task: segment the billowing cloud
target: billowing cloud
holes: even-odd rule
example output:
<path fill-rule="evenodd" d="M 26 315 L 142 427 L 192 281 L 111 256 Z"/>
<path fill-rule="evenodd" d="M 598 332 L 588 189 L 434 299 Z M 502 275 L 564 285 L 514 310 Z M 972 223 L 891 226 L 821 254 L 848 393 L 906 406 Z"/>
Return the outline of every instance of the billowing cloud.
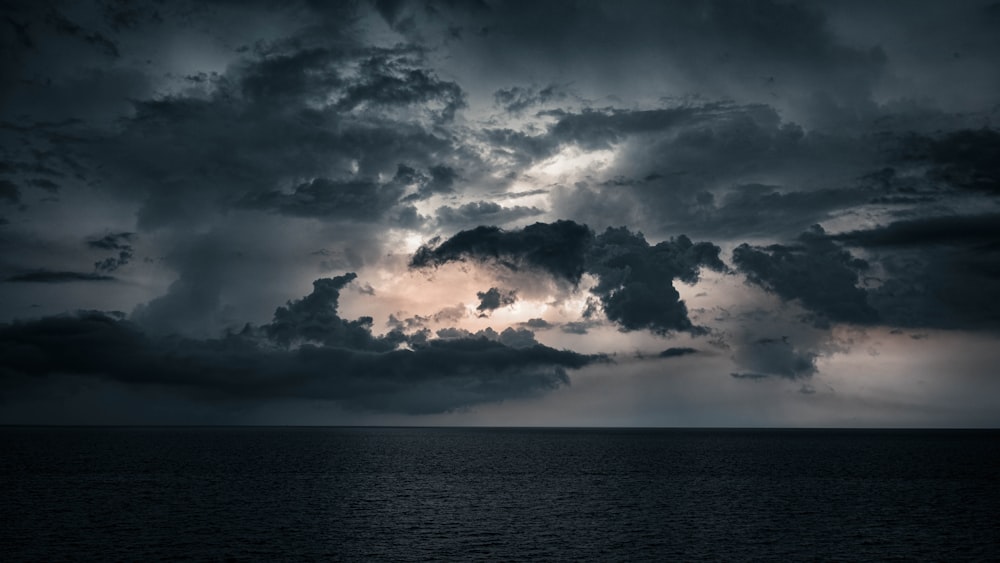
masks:
<path fill-rule="evenodd" d="M 424 246 L 415 253 L 411 261 L 411 267 L 437 266 L 451 261 L 471 260 L 492 262 L 512 269 L 531 268 L 575 284 L 579 282 L 584 272 L 597 276 L 599 283 L 591 290 L 600 300 L 606 316 L 625 330 L 648 330 L 660 334 L 681 330 L 698 330 L 689 320 L 686 307 L 672 283 L 675 278 L 691 284 L 698 280 L 699 268 L 703 266 L 719 271 L 727 269 L 719 258 L 720 248 L 708 242 L 694 243 L 684 235 L 651 246 L 641 234 L 634 234 L 626 228 L 610 229 L 596 237 L 588 227 L 569 221 L 558 221 L 551 224 L 537 223 L 516 231 L 504 231 L 495 227 L 484 227 L 460 232 L 434 247 Z"/>
<path fill-rule="evenodd" d="M 987 1 L 950 5 L 918 0 L 899 5 L 858 2 L 677 2 L 558 0 L 543 3 L 418 0 L 277 3 L 86 1 L 70 3 L 6 2 L 0 39 L 0 305 L 4 413 L 34 412 L 29 395 L 76 380 L 141 390 L 134 397 L 185 394 L 214 406 L 316 399 L 377 413 L 452 413 L 420 422 L 510 423 L 516 413 L 545 413 L 549 422 L 575 409 L 600 422 L 771 424 L 770 413 L 786 413 L 804 425 L 850 387 L 864 410 L 886 397 L 860 380 L 914 372 L 904 392 L 907 413 L 953 413 L 981 398 L 997 355 L 984 345 L 1000 328 L 997 98 L 1000 76 L 996 7 Z M 684 372 L 691 394 L 668 392 L 668 379 L 635 374 L 653 370 Z M 933 358 L 957 358 L 948 367 L 908 365 L 917 344 Z M 740 422 L 726 401 L 771 406 Z M 579 386 L 549 394 L 582 367 Z M 336 422 L 408 420 L 351 414 Z M 602 354 L 658 361 L 596 362 Z M 687 397 L 713 397 L 713 404 L 683 405 Z"/>
<path fill-rule="evenodd" d="M 855 257 L 828 239 L 821 228 L 816 227 L 798 236 L 797 245 L 773 245 L 763 248 L 743 244 L 733 251 L 733 261 L 738 270 L 745 273 L 748 281 L 776 294 L 785 300 L 797 300 L 807 309 L 828 320 L 864 324 L 875 322 L 879 316 L 868 302 L 866 291 L 858 286 L 861 274 L 870 269 L 867 261 Z"/>
<path fill-rule="evenodd" d="M 610 229 L 597 237 L 588 257 L 589 270 L 599 277 L 599 283 L 592 291 L 599 297 L 607 317 L 626 330 L 648 330 L 661 334 L 678 330 L 701 331 L 689 321 L 687 309 L 672 282 L 676 279 L 690 283 L 698 281 L 700 267 L 704 266 L 717 271 L 726 269 L 719 257 L 720 248 L 708 242 L 694 243 L 684 235 L 650 246 L 641 234 L 633 234 L 625 228 Z"/>
<path fill-rule="evenodd" d="M 524 268 L 536 269 L 573 284 L 579 283 L 584 271 L 585 255 L 594 237 L 589 228 L 571 221 L 560 220 L 553 223 L 536 223 L 515 231 L 506 231 L 494 226 L 488 227 L 482 226 L 466 231 L 462 231 L 433 247 L 427 246 L 422 247 L 412 256 L 411 267 L 437 266 L 452 261 L 474 260 L 479 261 L 491 261 L 513 269 Z"/>
<path fill-rule="evenodd" d="M 247 325 L 242 331 L 217 338 L 200 340 L 182 337 L 153 337 L 130 321 L 96 311 L 0 325 L 0 375 L 8 389 L 30 379 L 65 373 L 104 378 L 131 385 L 162 386 L 206 400 L 229 399 L 253 401 L 280 396 L 335 401 L 349 408 L 388 412 L 421 413 L 449 411 L 481 403 L 542 394 L 569 383 L 566 370 L 580 368 L 600 358 L 552 349 L 537 343 L 526 329 L 508 329 L 502 332 L 426 341 L 411 349 L 398 348 L 407 338 L 399 331 L 376 337 L 370 331 L 371 319 L 345 320 L 336 314 L 340 289 L 355 279 L 354 274 L 316 280 L 312 294 L 277 309 L 271 323 L 258 327 Z"/>
<path fill-rule="evenodd" d="M 476 309 L 482 313 L 486 313 L 512 304 L 516 302 L 517 298 L 515 290 L 508 290 L 502 291 L 494 286 L 483 292 L 476 292 L 480 302 Z"/>

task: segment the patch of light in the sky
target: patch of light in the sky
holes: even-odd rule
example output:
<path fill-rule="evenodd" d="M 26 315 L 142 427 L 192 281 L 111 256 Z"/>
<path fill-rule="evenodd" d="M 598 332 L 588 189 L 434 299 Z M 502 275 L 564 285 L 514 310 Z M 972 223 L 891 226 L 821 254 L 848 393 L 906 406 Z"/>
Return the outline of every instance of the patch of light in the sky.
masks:
<path fill-rule="evenodd" d="M 555 155 L 534 165 L 526 171 L 526 175 L 550 182 L 561 181 L 569 181 L 600 172 L 610 167 L 617 153 L 611 149 L 592 151 L 587 151 L 574 147 L 566 147 Z"/>
<path fill-rule="evenodd" d="M 402 241 L 401 250 L 407 254 L 411 255 L 416 252 L 425 241 L 423 235 L 416 233 L 411 233 L 403 236 Z"/>

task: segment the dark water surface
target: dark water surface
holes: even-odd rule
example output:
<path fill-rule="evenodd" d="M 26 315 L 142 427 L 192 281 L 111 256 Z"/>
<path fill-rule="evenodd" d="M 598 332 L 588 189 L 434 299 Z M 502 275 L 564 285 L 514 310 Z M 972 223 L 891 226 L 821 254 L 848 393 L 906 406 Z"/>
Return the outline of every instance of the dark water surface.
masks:
<path fill-rule="evenodd" d="M 5 561 L 194 559 L 281 560 L 650 560 L 845 559 L 1000 560 L 1000 431 L 669 430 L 433 429 L 353 428 L 32 428 L 0 427 L 0 559 Z"/>

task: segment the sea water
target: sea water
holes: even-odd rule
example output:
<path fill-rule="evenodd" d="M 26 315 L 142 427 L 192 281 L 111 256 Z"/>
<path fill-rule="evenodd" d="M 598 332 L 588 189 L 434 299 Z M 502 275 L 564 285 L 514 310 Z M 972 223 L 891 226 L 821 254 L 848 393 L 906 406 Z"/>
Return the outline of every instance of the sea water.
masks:
<path fill-rule="evenodd" d="M 202 560 L 344 560 L 348 561 L 491 560 L 602 561 L 735 560 L 987 560 L 1000 558 L 1000 431 L 965 431 L 379 428 L 66 428 L 0 427 L 0 560 L 9 561 L 198 559 Z"/>

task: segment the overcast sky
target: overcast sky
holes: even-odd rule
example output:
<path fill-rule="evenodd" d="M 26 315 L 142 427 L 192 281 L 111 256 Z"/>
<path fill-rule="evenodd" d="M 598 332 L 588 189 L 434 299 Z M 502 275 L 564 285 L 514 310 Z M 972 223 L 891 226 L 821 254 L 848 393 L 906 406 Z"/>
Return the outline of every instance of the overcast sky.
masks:
<path fill-rule="evenodd" d="M 106 0 L 91 2 L 3 2 L 0 58 L 0 423 L 331 424 L 685 426 L 998 426 L 1000 414 L 1000 2 L 570 1 L 179 2 Z"/>

